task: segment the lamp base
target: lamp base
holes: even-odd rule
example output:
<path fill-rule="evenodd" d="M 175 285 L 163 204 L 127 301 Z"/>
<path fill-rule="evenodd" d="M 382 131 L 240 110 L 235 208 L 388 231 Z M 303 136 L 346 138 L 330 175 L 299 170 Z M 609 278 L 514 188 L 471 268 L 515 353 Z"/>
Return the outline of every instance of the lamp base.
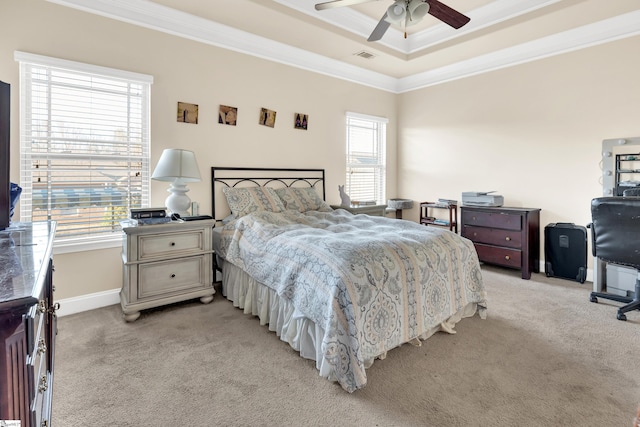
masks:
<path fill-rule="evenodd" d="M 189 190 L 184 183 L 178 182 L 173 182 L 168 190 L 169 194 L 165 201 L 165 204 L 170 213 L 174 214 L 178 214 L 181 216 L 189 216 L 189 209 L 191 206 L 191 200 L 186 194 Z"/>

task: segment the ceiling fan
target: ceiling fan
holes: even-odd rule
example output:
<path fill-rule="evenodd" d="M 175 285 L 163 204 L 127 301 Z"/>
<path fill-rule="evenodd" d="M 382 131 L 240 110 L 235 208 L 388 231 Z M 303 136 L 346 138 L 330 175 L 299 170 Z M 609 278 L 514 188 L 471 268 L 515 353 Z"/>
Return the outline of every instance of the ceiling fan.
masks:
<path fill-rule="evenodd" d="M 420 22 L 427 13 L 456 29 L 460 28 L 469 22 L 470 18 L 444 4 L 437 0 L 396 0 L 387 10 L 367 40 L 370 41 L 379 41 L 391 24 L 405 25 L 405 30 L 404 37 L 407 38 L 406 27 Z M 316 10 L 322 10 L 339 7 L 349 6 L 378 0 L 333 0 L 314 5 Z"/>

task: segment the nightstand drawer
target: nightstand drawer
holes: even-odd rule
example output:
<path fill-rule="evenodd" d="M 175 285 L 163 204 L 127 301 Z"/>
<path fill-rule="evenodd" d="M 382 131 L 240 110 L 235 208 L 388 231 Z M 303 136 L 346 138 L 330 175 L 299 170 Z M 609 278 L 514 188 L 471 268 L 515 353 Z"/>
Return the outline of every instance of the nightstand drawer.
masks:
<path fill-rule="evenodd" d="M 164 258 L 183 255 L 192 252 L 199 252 L 205 250 L 204 230 L 200 229 L 181 232 L 152 235 L 142 235 L 138 237 L 139 241 L 138 245 L 139 251 L 138 256 L 138 260 L 142 260 L 160 257 Z"/>
<path fill-rule="evenodd" d="M 488 227 L 512 230 L 522 230 L 522 215 L 498 212 L 486 212 L 462 210 L 462 222 L 464 225 L 471 226 Z"/>
<path fill-rule="evenodd" d="M 143 299 L 161 296 L 166 296 L 169 294 L 195 288 L 211 287 L 210 281 L 201 276 L 206 272 L 206 263 L 208 255 L 197 256 L 177 259 L 172 261 L 152 262 L 139 265 L 138 292 L 137 299 Z"/>
<path fill-rule="evenodd" d="M 512 268 L 520 268 L 522 265 L 522 253 L 520 250 L 498 247 L 475 243 L 475 247 L 480 261 Z"/>
<path fill-rule="evenodd" d="M 471 226 L 467 226 L 462 228 L 462 236 L 467 238 L 475 242 L 512 248 L 522 248 L 522 233 L 519 231 L 485 228 Z"/>

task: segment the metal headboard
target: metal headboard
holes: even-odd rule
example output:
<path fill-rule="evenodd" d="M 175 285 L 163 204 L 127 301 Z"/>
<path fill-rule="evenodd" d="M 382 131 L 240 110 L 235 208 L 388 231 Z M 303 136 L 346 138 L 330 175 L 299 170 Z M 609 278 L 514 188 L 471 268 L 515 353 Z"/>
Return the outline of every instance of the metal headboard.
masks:
<path fill-rule="evenodd" d="M 218 222 L 230 213 L 222 191 L 222 187 L 244 187 L 255 186 L 279 188 L 288 187 L 310 187 L 316 189 L 325 201 L 325 169 L 303 169 L 281 168 L 258 168 L 236 167 L 211 167 L 211 187 L 212 215 Z M 221 207 L 227 208 L 225 212 Z"/>

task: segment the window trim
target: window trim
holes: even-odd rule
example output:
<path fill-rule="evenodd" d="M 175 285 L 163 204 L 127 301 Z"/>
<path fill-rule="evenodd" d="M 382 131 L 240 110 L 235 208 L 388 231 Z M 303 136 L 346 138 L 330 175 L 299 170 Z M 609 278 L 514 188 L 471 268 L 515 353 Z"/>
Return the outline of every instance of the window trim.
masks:
<path fill-rule="evenodd" d="M 56 58 L 19 51 L 14 51 L 14 60 L 21 64 L 26 63 L 48 67 L 69 69 L 81 73 L 87 73 L 99 75 L 109 78 L 126 80 L 147 85 L 153 84 L 154 78 L 150 75 L 90 64 Z M 122 234 L 115 234 L 95 236 L 86 236 L 56 239 L 54 245 L 54 254 L 67 253 L 82 251 L 115 248 L 122 245 Z M 147 113 L 145 119 L 145 126 L 147 130 L 148 145 L 147 156 L 150 164 L 151 138 L 151 100 L 151 92 L 150 87 L 143 108 Z M 25 124 L 21 118 L 20 123 L 20 134 L 19 147 L 22 154 L 22 138 L 25 133 Z M 26 117 L 25 104 L 22 99 L 23 94 L 20 93 L 20 118 Z M 144 186 L 149 190 L 148 198 L 150 194 L 150 172 L 145 180 Z M 22 92 L 22 70 L 20 74 L 21 78 L 20 84 Z M 21 153 L 20 167 L 22 168 L 22 157 Z M 20 175 L 26 172 L 21 170 Z"/>

